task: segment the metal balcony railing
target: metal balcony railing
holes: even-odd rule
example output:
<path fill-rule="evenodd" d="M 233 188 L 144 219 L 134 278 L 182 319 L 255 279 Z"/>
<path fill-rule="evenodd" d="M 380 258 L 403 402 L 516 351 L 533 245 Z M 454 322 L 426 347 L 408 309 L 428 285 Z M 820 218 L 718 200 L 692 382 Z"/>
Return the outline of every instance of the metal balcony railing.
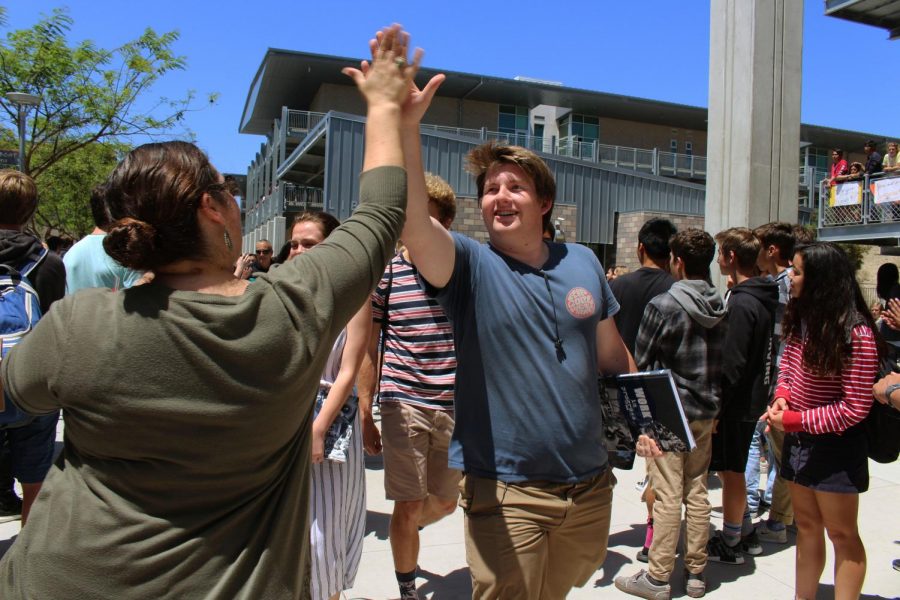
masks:
<path fill-rule="evenodd" d="M 298 185 L 287 183 L 280 184 L 281 194 L 281 205 L 283 212 L 301 212 L 309 210 L 323 210 L 324 206 L 323 199 L 323 189 L 314 187 Z"/>
<path fill-rule="evenodd" d="M 832 187 L 828 185 L 826 180 L 819 181 L 819 227 L 896 223 L 900 224 L 900 173 L 881 173 L 855 180 L 849 180 Z"/>
<path fill-rule="evenodd" d="M 292 136 L 303 135 L 315 126 L 326 117 L 324 113 L 294 110 L 287 110 L 287 135 Z"/>
<path fill-rule="evenodd" d="M 670 175 L 678 177 L 688 177 L 692 179 L 705 179 L 707 171 L 707 160 L 705 156 L 700 156 L 662 151 L 658 153 L 657 174 L 666 175 Z"/>
<path fill-rule="evenodd" d="M 563 137 L 555 146 L 548 140 L 527 134 L 499 132 L 482 129 L 461 128 L 426 124 L 422 124 L 421 129 L 483 140 L 493 140 L 520 146 L 536 151 L 600 163 L 620 168 L 661 175 L 694 178 L 706 178 L 706 157 L 640 148 L 602 144 L 597 141 L 581 141 Z"/>

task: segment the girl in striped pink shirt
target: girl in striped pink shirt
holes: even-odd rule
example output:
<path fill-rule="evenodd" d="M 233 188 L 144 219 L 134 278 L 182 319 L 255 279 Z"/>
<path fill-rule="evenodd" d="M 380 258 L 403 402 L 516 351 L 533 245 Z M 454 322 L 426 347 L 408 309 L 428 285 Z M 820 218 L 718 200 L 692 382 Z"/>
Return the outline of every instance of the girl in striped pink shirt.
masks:
<path fill-rule="evenodd" d="M 780 474 L 788 481 L 798 530 L 796 560 L 796 598 L 814 598 L 825 563 L 825 530 L 833 543 L 835 558 L 835 599 L 859 598 L 866 570 L 866 555 L 857 528 L 858 494 L 868 489 L 868 468 L 865 437 L 861 425 L 872 404 L 872 387 L 878 367 L 879 346 L 875 326 L 855 278 L 853 267 L 844 252 L 833 244 L 819 242 L 796 249 L 791 276 L 791 296 L 782 325 L 786 344 L 782 358 L 774 402 L 767 415 L 770 426 L 786 431 Z"/>

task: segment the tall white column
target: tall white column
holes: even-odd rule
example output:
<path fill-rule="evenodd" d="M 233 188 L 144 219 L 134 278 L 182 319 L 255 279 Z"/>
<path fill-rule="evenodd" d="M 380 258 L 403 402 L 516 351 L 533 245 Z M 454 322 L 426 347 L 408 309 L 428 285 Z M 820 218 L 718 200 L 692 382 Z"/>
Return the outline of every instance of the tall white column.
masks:
<path fill-rule="evenodd" d="M 798 215 L 801 77 L 803 2 L 796 0 L 711 0 L 709 99 L 705 228 L 712 234 L 732 226 L 757 226 L 776 219 L 796 223 Z"/>

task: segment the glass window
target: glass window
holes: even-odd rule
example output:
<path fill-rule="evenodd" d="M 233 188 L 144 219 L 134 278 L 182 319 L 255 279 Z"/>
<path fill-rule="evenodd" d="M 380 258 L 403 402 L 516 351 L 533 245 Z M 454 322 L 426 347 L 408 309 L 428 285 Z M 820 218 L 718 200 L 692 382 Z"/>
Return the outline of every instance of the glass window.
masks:
<path fill-rule="evenodd" d="M 599 139 L 599 118 L 590 116 L 576 114 L 571 117 L 571 130 L 570 135 L 574 137 L 579 141 L 588 142 Z"/>
<path fill-rule="evenodd" d="M 692 146 L 692 142 L 688 141 L 686 141 L 684 145 L 685 153 L 686 155 L 691 156 L 693 147 Z"/>
<path fill-rule="evenodd" d="M 529 129 L 528 124 L 528 111 L 527 107 L 511 105 L 500 105 L 499 109 L 498 130 L 503 133 L 520 134 L 527 134 Z"/>
<path fill-rule="evenodd" d="M 677 139 L 670 139 L 670 151 L 673 153 L 677 153 L 678 149 L 678 143 Z"/>
<path fill-rule="evenodd" d="M 559 133 L 560 137 L 564 139 L 570 135 L 571 121 L 572 115 L 568 114 L 560 120 L 558 125 Z"/>

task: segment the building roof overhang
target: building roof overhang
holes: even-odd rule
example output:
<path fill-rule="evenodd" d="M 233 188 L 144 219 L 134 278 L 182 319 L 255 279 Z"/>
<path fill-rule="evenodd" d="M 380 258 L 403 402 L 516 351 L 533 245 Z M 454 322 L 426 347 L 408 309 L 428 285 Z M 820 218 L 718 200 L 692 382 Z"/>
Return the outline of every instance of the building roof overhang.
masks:
<path fill-rule="evenodd" d="M 825 15 L 835 17 L 854 22 L 882 28 L 888 30 L 890 39 L 900 39 L 900 1 L 896 0 L 825 0 Z"/>
<path fill-rule="evenodd" d="M 574 88 L 531 80 L 523 81 L 492 76 L 422 68 L 416 78 L 417 83 L 423 84 L 436 74 L 443 73 L 448 77 L 437 92 L 439 96 L 532 107 L 542 104 L 568 108 L 576 112 L 648 123 L 655 123 L 705 131 L 707 112 L 705 108 Z M 269 48 L 250 87 L 239 127 L 240 133 L 265 134 L 270 131 L 273 119 L 280 117 L 282 106 L 307 111 L 322 83 L 353 85 L 341 71 L 342 67 L 359 65 L 359 59 Z"/>
<path fill-rule="evenodd" d="M 569 109 L 573 112 L 702 131 L 707 131 L 707 108 L 575 88 L 532 80 L 520 80 L 467 73 L 421 68 L 416 79 L 421 86 L 436 74 L 443 73 L 448 77 L 438 90 L 439 96 L 532 107 L 544 104 Z M 348 77 L 341 73 L 342 67 L 359 65 L 360 59 L 270 48 L 266 53 L 249 89 L 239 127 L 241 133 L 266 135 L 271 132 L 273 120 L 280 117 L 282 106 L 307 111 L 322 84 L 352 85 Z M 801 140 L 817 147 L 841 147 L 847 150 L 859 149 L 866 139 L 882 143 L 888 139 L 882 135 L 805 124 L 801 124 Z"/>

